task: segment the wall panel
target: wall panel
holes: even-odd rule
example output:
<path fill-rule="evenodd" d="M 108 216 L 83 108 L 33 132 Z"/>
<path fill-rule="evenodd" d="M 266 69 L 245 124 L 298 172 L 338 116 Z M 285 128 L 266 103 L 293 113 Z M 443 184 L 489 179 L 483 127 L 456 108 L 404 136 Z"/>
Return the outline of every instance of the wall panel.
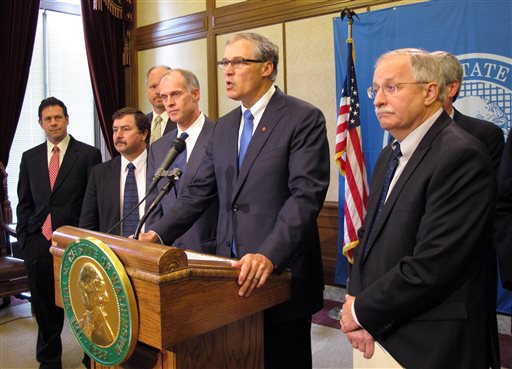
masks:
<path fill-rule="evenodd" d="M 136 27 L 140 27 L 156 23 L 170 19 L 188 15 L 195 13 L 206 11 L 206 0 L 189 0 L 185 1 L 179 0 L 136 0 L 135 17 Z"/>
<path fill-rule="evenodd" d="M 162 47 L 140 51 L 137 53 L 138 63 L 138 85 L 140 86 L 138 96 L 138 106 L 145 112 L 151 111 L 151 106 L 147 100 L 146 93 L 146 73 L 149 68 L 154 65 L 168 65 L 173 68 L 178 68 L 187 69 L 193 72 L 197 77 L 201 86 L 201 90 L 200 109 L 206 114 L 208 114 L 208 89 L 207 68 L 206 59 L 207 55 L 206 40 L 202 39 Z"/>
<path fill-rule="evenodd" d="M 335 136 L 337 115 L 335 69 L 334 61 L 333 18 L 338 14 L 333 14 L 286 23 L 286 76 L 288 93 L 311 103 L 319 108 L 325 114 L 331 157 L 334 158 Z M 338 172 L 333 159 L 331 165 L 331 183 L 327 196 L 327 201 L 338 201 Z"/>

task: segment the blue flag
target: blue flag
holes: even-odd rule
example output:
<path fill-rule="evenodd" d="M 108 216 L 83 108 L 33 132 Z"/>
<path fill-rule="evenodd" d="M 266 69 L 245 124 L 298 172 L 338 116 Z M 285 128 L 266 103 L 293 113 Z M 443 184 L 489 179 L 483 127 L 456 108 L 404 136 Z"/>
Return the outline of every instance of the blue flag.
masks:
<path fill-rule="evenodd" d="M 402 6 L 360 14 L 353 24 L 352 36 L 358 46 L 358 57 L 355 62 L 358 73 L 358 83 L 362 92 L 372 84 L 374 64 L 379 56 L 388 51 L 401 48 L 422 48 L 429 51 L 442 50 L 447 51 L 457 56 L 464 68 L 465 76 L 455 107 L 463 113 L 496 123 L 503 131 L 506 138 L 509 134 L 512 121 L 512 2 L 508 0 L 483 1 L 445 0 L 433 0 L 426 3 Z M 370 183 L 378 154 L 389 141 L 388 133 L 381 129 L 375 115 L 372 101 L 360 94 L 361 129 L 364 133 L 362 139 Z M 346 24 L 338 17 L 334 22 L 335 59 L 337 87 L 341 86 L 345 77 L 346 67 L 343 63 L 347 59 L 346 50 L 342 46 L 347 36 Z M 512 292 L 503 290 L 499 285 L 498 311 L 510 314 L 512 310 Z M 346 284 L 346 260 L 339 256 L 336 275 L 336 283 Z M 344 202 L 343 182 L 340 178 L 340 205 Z M 343 228 L 339 227 L 340 240 L 343 236 Z"/>

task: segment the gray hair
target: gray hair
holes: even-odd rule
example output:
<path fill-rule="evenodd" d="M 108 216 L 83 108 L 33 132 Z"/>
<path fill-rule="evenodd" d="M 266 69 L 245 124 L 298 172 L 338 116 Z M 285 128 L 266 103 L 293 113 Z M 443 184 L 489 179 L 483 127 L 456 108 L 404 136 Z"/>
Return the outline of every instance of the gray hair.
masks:
<path fill-rule="evenodd" d="M 448 52 L 444 51 L 435 51 L 430 54 L 438 58 L 439 62 L 439 66 L 444 76 L 446 84 L 448 84 L 456 81 L 460 82 L 460 84 L 456 94 L 451 101 L 455 101 L 459 93 L 462 86 L 462 82 L 464 74 L 464 71 L 462 66 L 458 59 L 452 54 Z"/>
<path fill-rule="evenodd" d="M 445 78 L 441 70 L 439 59 L 425 50 L 412 48 L 405 48 L 391 51 L 384 54 L 379 57 L 375 65 L 375 67 L 382 61 L 392 56 L 403 55 L 407 55 L 410 57 L 412 73 L 416 82 L 435 82 L 438 87 L 438 95 L 437 99 L 443 103 L 445 99 L 445 84 L 446 86 Z"/>
<path fill-rule="evenodd" d="M 240 33 L 229 36 L 226 42 L 226 46 L 240 40 L 247 40 L 253 43 L 256 54 L 256 58 L 264 61 L 268 61 L 272 62 L 273 66 L 273 70 L 270 76 L 271 81 L 276 81 L 278 63 L 279 61 L 279 47 L 267 38 L 261 35 L 255 33 L 249 32 L 244 33 Z"/>
<path fill-rule="evenodd" d="M 194 73 L 190 71 L 182 69 L 177 68 L 171 70 L 167 72 L 162 76 L 161 81 L 162 81 L 172 73 L 174 72 L 178 72 L 179 73 L 184 77 L 186 86 L 187 87 L 189 91 L 191 91 L 195 89 L 200 89 L 200 85 L 198 80 Z"/>

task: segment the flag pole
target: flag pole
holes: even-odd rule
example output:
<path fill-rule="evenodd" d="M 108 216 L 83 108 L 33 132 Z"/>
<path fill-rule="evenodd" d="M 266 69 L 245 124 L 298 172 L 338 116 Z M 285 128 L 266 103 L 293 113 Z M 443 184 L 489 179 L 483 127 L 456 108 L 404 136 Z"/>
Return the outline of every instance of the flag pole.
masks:
<path fill-rule="evenodd" d="M 359 19 L 356 13 L 352 9 L 348 8 L 344 8 L 340 14 L 341 21 L 343 22 L 344 18 L 347 18 L 348 23 L 347 24 L 348 28 L 348 32 L 347 43 L 352 43 L 352 32 L 353 20 L 354 16 Z M 328 316 L 331 318 L 339 321 L 341 318 L 342 309 L 342 305 L 341 305 L 331 309 L 328 313 Z M 345 302 L 342 300 L 342 304 Z M 347 286 L 348 290 L 348 285 Z M 347 283 L 348 284 L 348 280 Z"/>
<path fill-rule="evenodd" d="M 348 39 L 352 41 L 352 32 L 353 18 L 354 16 L 358 18 L 359 19 L 358 14 L 357 16 L 356 12 L 349 8 L 344 8 L 341 12 L 340 17 L 341 15 L 341 20 L 343 21 L 345 17 L 347 18 L 348 22 Z"/>

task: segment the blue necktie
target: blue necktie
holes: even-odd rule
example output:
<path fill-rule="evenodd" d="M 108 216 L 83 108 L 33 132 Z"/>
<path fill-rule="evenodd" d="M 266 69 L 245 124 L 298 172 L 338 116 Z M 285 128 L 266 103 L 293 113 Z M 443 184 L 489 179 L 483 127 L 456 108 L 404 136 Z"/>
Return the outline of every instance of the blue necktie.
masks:
<path fill-rule="evenodd" d="M 127 237 L 135 233 L 139 220 L 139 213 L 138 209 L 134 210 L 131 214 L 127 216 L 128 212 L 132 209 L 136 207 L 138 203 L 138 196 L 137 185 L 134 172 L 135 168 L 132 162 L 127 165 L 128 171 L 125 183 L 124 191 L 123 204 L 123 218 L 125 218 L 123 225 L 123 236 Z"/>
<path fill-rule="evenodd" d="M 253 126 L 254 117 L 249 109 L 244 112 L 244 125 L 240 139 L 240 147 L 239 152 L 238 165 L 239 169 L 241 168 L 245 154 L 246 154 L 247 148 L 252 137 L 253 131 Z M 231 257 L 237 257 L 236 245 L 233 237 L 231 248 Z"/>
<path fill-rule="evenodd" d="M 252 137 L 254 124 L 253 125 L 254 117 L 249 109 L 244 112 L 244 125 L 241 136 L 240 141 L 239 157 L 238 164 L 239 168 L 241 168 L 249 143 Z"/>
<path fill-rule="evenodd" d="M 379 201 L 378 207 L 374 216 L 374 220 L 373 221 L 370 229 L 370 233 L 367 240 L 369 240 L 374 229 L 380 218 L 381 213 L 385 203 L 388 191 L 400 159 L 402 155 L 400 148 L 400 144 L 398 142 L 393 150 L 393 154 L 390 162 L 389 163 L 384 182 Z M 365 244 L 363 255 L 363 258 L 368 251 L 367 245 Z"/>
<path fill-rule="evenodd" d="M 182 172 L 182 173 L 179 180 L 175 182 L 175 186 L 176 194 L 179 190 L 180 183 L 185 171 L 187 158 L 187 148 L 185 145 L 185 148 L 176 158 L 173 164 L 173 169 L 175 168 L 179 168 Z M 190 136 L 185 132 L 183 132 L 180 136 L 181 140 L 185 140 Z"/>

